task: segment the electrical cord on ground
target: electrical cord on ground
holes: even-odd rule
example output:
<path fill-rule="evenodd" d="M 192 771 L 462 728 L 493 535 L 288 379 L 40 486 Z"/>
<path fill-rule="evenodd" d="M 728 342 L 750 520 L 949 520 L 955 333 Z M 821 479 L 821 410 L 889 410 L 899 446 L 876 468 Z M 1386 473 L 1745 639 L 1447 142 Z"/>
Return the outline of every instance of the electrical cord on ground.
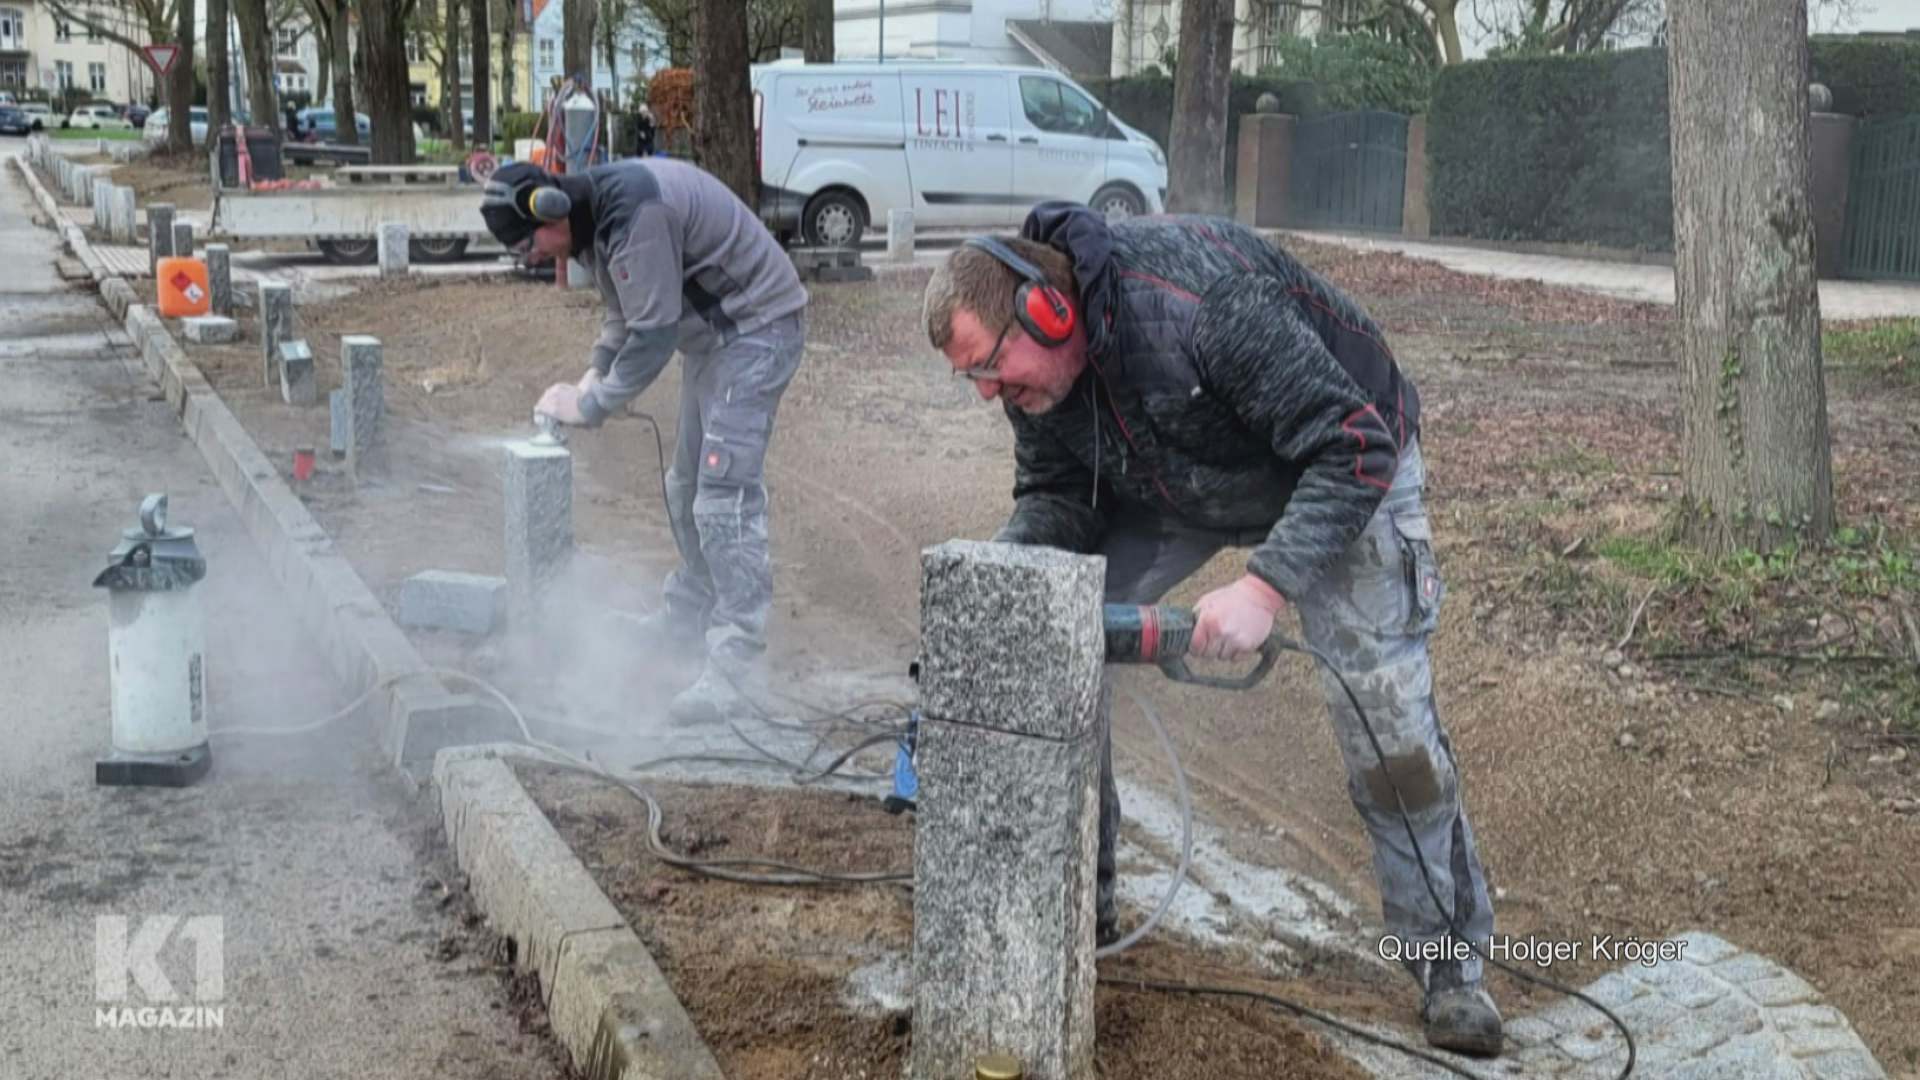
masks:
<path fill-rule="evenodd" d="M 1171 881 L 1159 905 L 1146 921 L 1125 937 L 1107 946 L 1097 949 L 1094 956 L 1097 961 L 1115 955 L 1129 948 L 1153 929 L 1171 906 L 1189 870 L 1192 850 L 1193 815 L 1191 796 L 1182 765 L 1169 737 L 1155 712 L 1145 698 L 1130 685 L 1121 685 L 1123 689 L 1143 713 L 1166 755 L 1176 783 L 1182 821 L 1182 840 L 1178 864 Z"/>

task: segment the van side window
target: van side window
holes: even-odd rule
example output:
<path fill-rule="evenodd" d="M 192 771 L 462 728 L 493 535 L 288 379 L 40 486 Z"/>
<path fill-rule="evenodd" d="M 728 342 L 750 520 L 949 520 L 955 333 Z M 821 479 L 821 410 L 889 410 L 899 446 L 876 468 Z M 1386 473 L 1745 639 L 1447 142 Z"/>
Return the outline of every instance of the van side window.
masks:
<path fill-rule="evenodd" d="M 1055 79 L 1022 75 L 1020 80 L 1022 104 L 1026 117 L 1036 128 L 1048 132 L 1099 137 L 1105 133 L 1100 110 L 1087 96 Z"/>

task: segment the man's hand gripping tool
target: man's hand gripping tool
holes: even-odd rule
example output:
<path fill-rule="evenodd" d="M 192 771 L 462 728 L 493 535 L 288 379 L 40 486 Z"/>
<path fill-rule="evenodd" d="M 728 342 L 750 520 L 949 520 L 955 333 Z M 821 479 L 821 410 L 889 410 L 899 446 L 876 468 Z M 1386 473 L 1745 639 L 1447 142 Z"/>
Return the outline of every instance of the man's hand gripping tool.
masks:
<path fill-rule="evenodd" d="M 1109 664 L 1155 663 L 1173 681 L 1220 689 L 1247 690 L 1259 684 L 1271 670 L 1284 647 L 1282 637 L 1273 634 L 1259 649 L 1259 661 L 1249 673 L 1236 677 L 1195 675 L 1186 663 L 1197 618 L 1191 609 L 1157 605 L 1106 604 L 1103 613 L 1106 660 Z M 895 814 L 914 809 L 918 788 L 915 760 L 920 713 L 915 709 L 897 748 L 892 792 L 883 802 L 884 809 Z M 918 677 L 918 663 L 911 672 Z"/>
<path fill-rule="evenodd" d="M 1258 663 L 1248 674 L 1237 677 L 1195 675 L 1186 662 L 1197 620 L 1192 610 L 1167 606 L 1107 604 L 1104 611 L 1106 661 L 1111 664 L 1150 663 L 1159 666 L 1164 674 L 1174 681 L 1215 688 L 1238 690 L 1252 689 L 1267 676 L 1283 648 L 1280 636 L 1271 636 L 1260 646 Z"/>

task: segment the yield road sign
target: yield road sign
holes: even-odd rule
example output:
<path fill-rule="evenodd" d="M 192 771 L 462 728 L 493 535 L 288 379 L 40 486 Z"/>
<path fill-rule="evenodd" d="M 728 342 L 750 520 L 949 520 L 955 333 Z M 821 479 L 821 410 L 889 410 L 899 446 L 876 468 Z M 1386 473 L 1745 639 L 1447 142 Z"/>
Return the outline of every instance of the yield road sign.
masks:
<path fill-rule="evenodd" d="M 167 76 L 177 59 L 180 51 L 180 45 L 145 45 L 142 50 L 146 55 L 150 64 L 161 77 Z"/>

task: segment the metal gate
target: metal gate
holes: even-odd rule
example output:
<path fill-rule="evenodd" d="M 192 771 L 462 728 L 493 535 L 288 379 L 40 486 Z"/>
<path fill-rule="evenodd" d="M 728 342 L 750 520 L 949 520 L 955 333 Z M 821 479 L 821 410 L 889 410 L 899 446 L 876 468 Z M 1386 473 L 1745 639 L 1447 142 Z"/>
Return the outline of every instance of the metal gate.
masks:
<path fill-rule="evenodd" d="M 1841 268 L 1843 277 L 1920 280 L 1920 116 L 1897 116 L 1867 120 L 1855 128 Z"/>
<path fill-rule="evenodd" d="M 1295 128 L 1292 156 L 1290 223 L 1302 227 L 1339 228 L 1396 231 L 1401 230 L 1406 185 L 1408 116 L 1386 112 L 1360 111 L 1302 119 Z"/>

